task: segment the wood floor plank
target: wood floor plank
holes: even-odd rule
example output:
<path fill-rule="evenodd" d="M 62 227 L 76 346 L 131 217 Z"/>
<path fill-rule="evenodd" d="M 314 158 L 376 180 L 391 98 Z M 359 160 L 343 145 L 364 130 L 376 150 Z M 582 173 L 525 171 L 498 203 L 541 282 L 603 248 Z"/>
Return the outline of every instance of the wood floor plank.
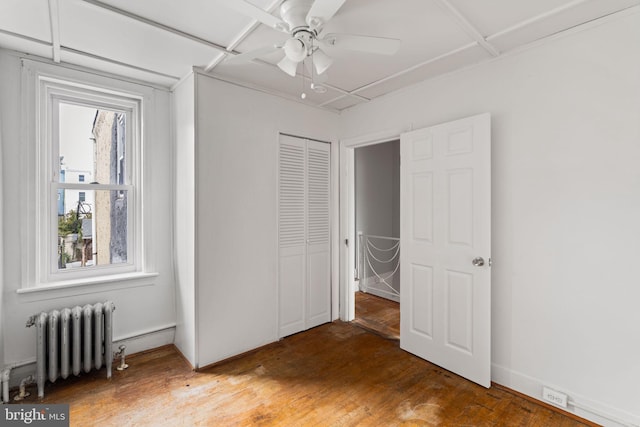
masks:
<path fill-rule="evenodd" d="M 355 292 L 355 318 L 354 323 L 372 332 L 374 332 L 388 339 L 400 340 L 400 310 L 399 303 L 367 293 L 361 292 Z"/>
<path fill-rule="evenodd" d="M 239 358 L 194 373 L 174 348 L 167 347 L 128 358 L 130 368 L 123 372 L 115 371 L 112 380 L 106 380 L 102 371 L 46 385 L 44 403 L 70 403 L 71 426 L 356 426 L 579 426 L 584 424 L 496 387 L 485 389 L 401 350 L 397 342 L 386 339 L 349 323 L 333 322 L 284 339 Z M 35 402 L 33 395 L 28 401 Z"/>

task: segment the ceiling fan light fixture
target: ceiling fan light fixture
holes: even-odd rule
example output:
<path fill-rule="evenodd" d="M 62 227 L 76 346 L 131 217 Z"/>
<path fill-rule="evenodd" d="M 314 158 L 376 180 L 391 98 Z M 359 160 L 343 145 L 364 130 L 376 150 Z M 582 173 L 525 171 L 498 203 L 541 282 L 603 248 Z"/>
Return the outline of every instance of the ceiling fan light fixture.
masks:
<path fill-rule="evenodd" d="M 285 43 L 283 49 L 285 54 L 288 59 L 292 61 L 297 63 L 302 61 L 306 58 L 307 54 L 307 48 L 305 44 L 302 39 L 296 38 L 289 38 Z"/>
<path fill-rule="evenodd" d="M 277 66 L 283 71 L 293 77 L 295 78 L 298 64 L 298 62 L 291 61 L 286 55 L 282 60 L 278 62 Z"/>
<path fill-rule="evenodd" d="M 313 64 L 317 74 L 320 75 L 326 71 L 332 64 L 333 60 L 326 53 L 317 48 L 313 54 Z"/>

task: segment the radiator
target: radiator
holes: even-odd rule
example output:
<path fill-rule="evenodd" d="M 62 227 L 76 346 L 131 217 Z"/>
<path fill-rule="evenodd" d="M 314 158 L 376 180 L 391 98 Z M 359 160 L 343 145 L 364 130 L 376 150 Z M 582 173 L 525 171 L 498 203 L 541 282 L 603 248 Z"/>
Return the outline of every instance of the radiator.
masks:
<path fill-rule="evenodd" d="M 30 317 L 27 323 L 27 327 L 36 326 L 37 331 L 36 378 L 39 399 L 44 396 L 44 386 L 47 379 L 53 383 L 59 378 L 66 379 L 71 373 L 77 377 L 82 372 L 89 373 L 93 368 L 99 369 L 106 365 L 107 379 L 112 377 L 113 346 L 112 339 L 113 313 L 115 307 L 112 301 L 97 303 L 92 305 L 78 306 L 45 312 Z"/>

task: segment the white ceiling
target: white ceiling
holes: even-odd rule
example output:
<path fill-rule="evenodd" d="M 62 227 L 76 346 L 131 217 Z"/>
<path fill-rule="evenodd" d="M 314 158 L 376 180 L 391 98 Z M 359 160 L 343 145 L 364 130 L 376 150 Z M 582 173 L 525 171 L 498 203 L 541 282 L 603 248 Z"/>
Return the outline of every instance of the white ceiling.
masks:
<path fill-rule="evenodd" d="M 309 79 L 300 77 L 290 77 L 274 66 L 282 54 L 276 53 L 254 62 L 231 64 L 224 61 L 225 56 L 285 42 L 287 35 L 222 6 L 226 2 L 210 0 L 0 0 L 0 46 L 45 57 L 54 61 L 86 66 L 168 87 L 175 85 L 196 66 L 221 79 L 298 100 L 303 89 L 308 95 L 304 102 L 336 110 L 341 110 L 426 79 L 495 57 L 551 35 L 631 7 L 640 7 L 639 0 L 348 0 L 326 25 L 322 33 L 348 33 L 396 38 L 402 41 L 399 51 L 393 56 L 333 50 L 326 51 L 335 59 L 323 84 L 329 90 L 322 95 L 309 90 Z M 252 4 L 277 16 L 281 0 L 249 0 Z"/>

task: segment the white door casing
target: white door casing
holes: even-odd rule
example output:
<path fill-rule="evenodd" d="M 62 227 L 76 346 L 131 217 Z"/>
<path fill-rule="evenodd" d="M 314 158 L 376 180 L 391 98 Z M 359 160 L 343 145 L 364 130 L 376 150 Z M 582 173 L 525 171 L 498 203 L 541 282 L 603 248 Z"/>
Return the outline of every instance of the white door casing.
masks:
<path fill-rule="evenodd" d="M 279 336 L 283 337 L 330 321 L 331 310 L 330 203 L 330 144 L 298 138 L 286 135 L 280 135 L 278 199 L 279 212 L 278 225 L 278 239 L 279 252 L 278 275 L 279 279 L 278 324 Z"/>
<path fill-rule="evenodd" d="M 491 280 L 490 266 L 491 246 L 491 165 L 490 114 L 484 114 L 401 134 L 401 309 L 401 348 L 444 368 L 486 387 L 491 385 Z M 484 265 L 474 265 L 474 258 L 483 258 Z"/>

